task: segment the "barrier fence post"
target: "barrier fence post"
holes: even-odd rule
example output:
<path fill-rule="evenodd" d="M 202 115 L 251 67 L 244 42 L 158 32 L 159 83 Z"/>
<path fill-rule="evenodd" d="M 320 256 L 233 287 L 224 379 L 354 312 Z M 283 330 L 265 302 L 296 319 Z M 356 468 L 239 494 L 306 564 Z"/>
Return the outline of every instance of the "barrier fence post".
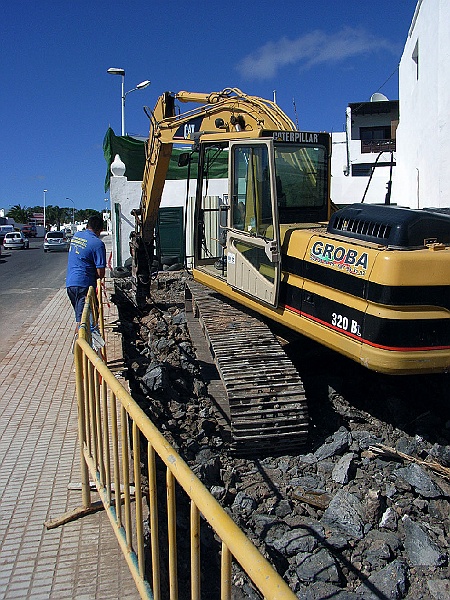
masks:
<path fill-rule="evenodd" d="M 158 509 L 157 500 L 156 466 L 155 459 L 155 450 L 149 441 L 147 445 L 148 453 L 148 475 L 150 518 L 151 551 L 152 563 L 152 582 L 153 586 L 154 600 L 160 600 L 160 572 L 159 549 Z"/>
<path fill-rule="evenodd" d="M 142 500 L 141 477 L 140 448 L 140 432 L 135 421 L 133 421 L 133 453 L 134 475 L 135 499 L 136 521 L 136 537 L 138 561 L 139 573 L 141 577 L 144 577 L 145 572 L 144 553 L 144 540 L 143 521 Z"/>
<path fill-rule="evenodd" d="M 125 408 L 121 405 L 121 417 L 122 449 L 122 469 L 123 481 L 124 503 L 124 525 L 126 532 L 127 549 L 129 552 L 132 548 L 132 528 L 131 511 L 129 465 L 129 454 L 128 417 Z"/>
<path fill-rule="evenodd" d="M 201 596 L 200 575 L 200 513 L 195 503 L 191 501 L 190 506 L 191 538 L 191 600 L 200 600 Z"/>
<path fill-rule="evenodd" d="M 107 489 L 108 506 L 111 506 L 111 472 L 110 439 L 108 416 L 108 392 L 106 382 L 104 379 L 101 384 L 102 398 L 103 431 L 102 435 L 104 442 L 104 472 L 106 491 Z"/>
<path fill-rule="evenodd" d="M 120 472 L 119 447 L 119 438 L 117 422 L 118 417 L 117 410 L 117 402 L 115 394 L 111 393 L 111 431 L 112 437 L 113 459 L 114 478 L 115 500 L 115 507 L 117 523 L 119 530 L 122 526 L 122 508 L 120 496 L 121 485 Z"/>
<path fill-rule="evenodd" d="M 78 415 L 78 430 L 80 449 L 81 482 L 82 500 L 82 506 L 87 509 L 91 504 L 91 499 L 88 467 L 84 458 L 84 449 L 86 442 L 86 424 L 85 403 L 83 379 L 83 366 L 84 358 L 80 348 L 76 342 L 74 347 L 75 365 L 76 384 Z"/>
<path fill-rule="evenodd" d="M 231 596 L 231 577 L 232 557 L 230 551 L 223 541 L 222 543 L 221 564 L 221 600 L 230 600 Z"/>
<path fill-rule="evenodd" d="M 178 596 L 177 558 L 176 522 L 176 511 L 175 488 L 175 479 L 171 471 L 167 469 L 166 474 L 167 502 L 168 541 L 169 546 L 168 550 L 169 554 L 169 578 L 170 600 L 177 600 Z"/>

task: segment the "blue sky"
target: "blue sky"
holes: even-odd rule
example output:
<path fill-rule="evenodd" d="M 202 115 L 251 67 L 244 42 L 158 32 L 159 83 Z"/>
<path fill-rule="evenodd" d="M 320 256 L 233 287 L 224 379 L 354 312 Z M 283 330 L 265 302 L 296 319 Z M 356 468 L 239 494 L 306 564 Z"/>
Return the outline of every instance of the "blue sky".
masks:
<path fill-rule="evenodd" d="M 130 90 L 143 80 L 151 80 L 150 87 L 126 95 L 126 129 L 129 134 L 147 136 L 149 123 L 142 106 L 153 107 L 158 96 L 165 90 L 204 92 L 218 91 L 226 87 L 237 87 L 247 93 L 272 99 L 275 89 L 277 103 L 304 130 L 342 131 L 347 103 L 369 100 L 372 93 L 380 90 L 390 99 L 398 99 L 398 65 L 416 4 L 415 0 L 359 0 L 325 1 L 296 0 L 235 2 L 135 0 L 121 1 L 16 0 L 3 5 L 0 23 L 0 156 L 3 172 L 0 182 L 0 207 L 42 205 L 45 188 L 47 204 L 72 207 L 71 198 L 77 208 L 105 209 L 104 179 L 106 168 L 102 150 L 103 136 L 110 125 L 119 136 L 121 129 L 121 77 L 106 74 L 109 67 L 125 68 L 125 91 Z"/>

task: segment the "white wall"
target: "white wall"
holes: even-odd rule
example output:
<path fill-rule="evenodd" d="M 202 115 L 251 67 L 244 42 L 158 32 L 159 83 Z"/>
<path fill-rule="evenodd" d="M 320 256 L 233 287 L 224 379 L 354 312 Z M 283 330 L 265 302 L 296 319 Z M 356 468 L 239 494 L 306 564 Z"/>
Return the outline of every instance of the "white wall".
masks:
<path fill-rule="evenodd" d="M 393 201 L 415 208 L 432 207 L 450 207 L 450 91 L 450 2 L 446 0 L 420 0 L 417 4 L 415 13 L 401 59 L 399 70 L 400 121 L 397 131 L 397 164 L 394 177 L 393 194 Z M 418 47 L 418 61 L 414 59 Z"/>
<path fill-rule="evenodd" d="M 365 192 L 369 177 L 351 176 L 351 164 L 360 163 L 373 163 L 378 155 L 373 153 L 361 154 L 361 140 L 349 140 L 348 145 L 349 157 L 347 153 L 346 132 L 341 132 L 332 133 L 331 183 L 331 199 L 335 204 L 343 205 L 361 202 Z M 365 203 L 385 203 L 386 185 L 389 180 L 390 167 L 376 167 L 364 200 Z M 389 162 L 391 158 L 390 153 L 382 153 L 379 162 Z M 348 167 L 349 174 L 345 175 Z"/>
<path fill-rule="evenodd" d="M 142 182 L 128 181 L 125 176 L 116 174 L 124 171 L 115 168 L 112 164 L 111 170 L 112 174 L 110 182 L 112 241 L 112 267 L 123 266 L 126 259 L 130 257 L 129 244 L 130 234 L 134 229 L 134 218 L 131 214 L 132 209 L 139 209 L 142 186 Z M 186 207 L 186 180 L 166 180 L 160 207 Z M 196 181 L 190 181 L 188 193 L 188 210 L 185 235 L 186 239 L 186 257 L 193 256 L 193 216 Z M 221 179 L 209 180 L 207 192 L 209 196 L 222 196 L 227 193 L 227 180 Z M 188 267 L 192 266 L 188 260 Z"/>
<path fill-rule="evenodd" d="M 119 176 L 112 174 L 110 181 L 111 217 L 112 239 L 112 267 L 123 266 L 126 259 L 130 257 L 129 245 L 130 233 L 135 229 L 134 218 L 131 214 L 131 210 L 139 208 L 141 193 L 141 182 L 130 181 L 124 176 Z"/>

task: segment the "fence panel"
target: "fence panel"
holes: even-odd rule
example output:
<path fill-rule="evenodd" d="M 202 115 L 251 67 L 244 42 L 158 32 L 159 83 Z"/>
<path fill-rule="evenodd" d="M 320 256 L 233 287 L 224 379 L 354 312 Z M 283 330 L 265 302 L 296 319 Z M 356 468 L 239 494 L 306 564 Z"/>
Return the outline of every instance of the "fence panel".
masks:
<path fill-rule="evenodd" d="M 220 541 L 218 545 L 218 560 L 219 568 L 217 586 L 222 600 L 231 599 L 232 561 L 236 560 L 264 597 L 272 600 L 297 598 L 286 583 L 227 514 L 107 367 L 105 347 L 99 347 L 95 337 L 96 327 L 104 333 L 101 304 L 91 287 L 88 295 L 78 338 L 74 347 L 75 357 L 81 455 L 82 498 L 83 510 L 91 509 L 90 479 L 94 482 L 104 508 L 107 513 L 142 598 L 178 600 L 179 592 L 179 575 L 178 562 L 181 553 L 186 548 L 187 556 L 182 555 L 183 565 L 190 565 L 190 599 L 201 600 L 202 539 L 205 521 Z M 189 540 L 180 540 L 177 524 L 177 506 L 181 492 L 189 508 Z M 162 499 L 157 484 L 161 469 L 165 469 L 166 497 Z M 183 595 L 186 596 L 187 583 L 183 581 Z M 161 523 L 166 537 L 162 538 Z M 166 546 L 160 542 L 166 538 Z"/>

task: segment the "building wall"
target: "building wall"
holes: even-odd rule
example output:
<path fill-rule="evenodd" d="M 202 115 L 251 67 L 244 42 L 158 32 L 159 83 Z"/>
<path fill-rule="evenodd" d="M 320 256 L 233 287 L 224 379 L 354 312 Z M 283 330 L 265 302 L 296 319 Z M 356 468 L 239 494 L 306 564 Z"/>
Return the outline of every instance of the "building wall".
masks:
<path fill-rule="evenodd" d="M 400 62 L 399 78 L 400 121 L 397 131 L 397 166 L 395 170 L 393 189 L 393 198 L 397 203 L 416 208 L 432 207 L 445 208 L 450 207 L 450 128 L 449 120 L 450 110 L 450 3 L 446 0 L 419 0 Z"/>
<path fill-rule="evenodd" d="M 134 218 L 131 214 L 132 209 L 139 208 L 141 193 L 141 182 L 137 181 L 130 181 L 124 176 L 112 175 L 110 183 L 111 217 L 112 239 L 112 268 L 123 266 L 126 259 L 130 257 L 129 244 L 130 234 L 134 229 Z"/>
<path fill-rule="evenodd" d="M 361 140 L 351 140 L 347 141 L 345 132 L 332 133 L 331 185 L 331 200 L 338 205 L 345 205 L 361 202 L 364 196 L 364 203 L 384 203 L 387 190 L 386 186 L 390 175 L 390 167 L 376 167 L 366 193 L 367 185 L 369 181 L 369 176 L 352 176 L 352 165 L 364 163 L 373 163 L 378 154 L 361 154 Z M 381 155 L 379 162 L 390 162 L 390 153 L 386 152 Z"/>
<path fill-rule="evenodd" d="M 134 228 L 134 218 L 131 214 L 131 210 L 139 208 L 142 188 L 142 183 L 138 181 L 128 181 L 125 176 L 115 174 L 112 166 L 112 174 L 110 182 L 111 216 L 112 237 L 113 241 L 112 258 L 112 267 L 123 266 L 126 260 L 130 257 L 129 244 L 130 235 Z M 160 208 L 171 207 L 182 207 L 186 211 L 186 194 L 188 198 L 188 209 L 186 223 L 185 240 L 186 246 L 185 250 L 188 261 L 187 267 L 192 266 L 192 260 L 188 259 L 193 256 L 193 219 L 195 188 L 196 182 L 191 180 L 187 194 L 186 181 L 180 180 L 167 180 L 165 183 Z M 227 180 L 221 179 L 209 180 L 208 187 L 208 196 L 222 196 L 227 193 Z"/>

